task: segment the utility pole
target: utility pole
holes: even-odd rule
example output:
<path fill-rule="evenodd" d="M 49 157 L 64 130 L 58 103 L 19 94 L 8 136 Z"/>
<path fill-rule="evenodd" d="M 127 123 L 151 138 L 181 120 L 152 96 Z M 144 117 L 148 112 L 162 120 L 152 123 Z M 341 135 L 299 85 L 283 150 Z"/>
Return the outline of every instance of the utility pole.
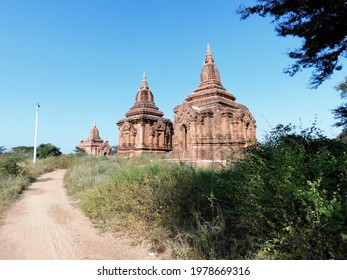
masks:
<path fill-rule="evenodd" d="M 34 153 L 33 164 L 37 163 L 36 162 L 36 157 L 37 145 L 37 141 L 38 125 L 38 115 L 40 106 L 38 102 L 37 104 L 36 111 L 36 117 L 35 130 L 35 134 L 34 149 Z"/>

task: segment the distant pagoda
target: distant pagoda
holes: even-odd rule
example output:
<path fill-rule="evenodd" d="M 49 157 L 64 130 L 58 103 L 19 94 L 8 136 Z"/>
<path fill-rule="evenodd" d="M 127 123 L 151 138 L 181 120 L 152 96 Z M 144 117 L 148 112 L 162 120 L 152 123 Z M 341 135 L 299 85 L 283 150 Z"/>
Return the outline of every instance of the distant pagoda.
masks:
<path fill-rule="evenodd" d="M 103 141 L 99 135 L 99 131 L 96 126 L 96 123 L 94 122 L 88 137 L 84 142 L 81 138 L 80 143 L 78 146 L 79 148 L 85 150 L 86 154 L 97 155 L 109 155 L 111 152 L 111 148 L 109 144 L 108 140 Z"/>

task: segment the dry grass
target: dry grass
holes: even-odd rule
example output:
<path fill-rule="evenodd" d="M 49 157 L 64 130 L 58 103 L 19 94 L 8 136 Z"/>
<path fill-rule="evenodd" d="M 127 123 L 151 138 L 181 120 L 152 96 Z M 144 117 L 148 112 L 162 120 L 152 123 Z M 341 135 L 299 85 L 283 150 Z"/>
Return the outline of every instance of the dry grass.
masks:
<path fill-rule="evenodd" d="M 54 169 L 66 168 L 70 166 L 75 159 L 73 155 L 67 155 L 56 157 L 51 157 L 37 160 L 36 164 L 33 164 L 31 159 L 22 159 L 11 154 L 0 156 L 0 215 L 2 215 L 9 205 L 10 205 L 19 198 L 24 189 L 34 180 L 40 175 L 56 170 Z"/>

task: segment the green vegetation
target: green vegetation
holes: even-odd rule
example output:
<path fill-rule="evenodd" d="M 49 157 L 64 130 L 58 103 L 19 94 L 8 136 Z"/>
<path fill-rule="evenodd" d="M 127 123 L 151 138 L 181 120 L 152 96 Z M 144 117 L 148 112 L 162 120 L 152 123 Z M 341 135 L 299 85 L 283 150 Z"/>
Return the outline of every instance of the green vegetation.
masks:
<path fill-rule="evenodd" d="M 77 155 L 86 155 L 87 154 L 85 149 L 83 149 L 77 146 L 75 146 L 75 148 L 73 152 Z"/>
<path fill-rule="evenodd" d="M 333 112 L 335 119 L 339 119 L 339 121 L 334 125 L 337 127 L 341 127 L 343 128 L 343 132 L 347 133 L 347 103 L 345 102 L 335 109 L 334 108 Z M 347 99 L 347 77 L 346 77 L 344 82 L 338 85 L 336 89 L 339 91 L 342 99 Z"/>
<path fill-rule="evenodd" d="M 284 37 L 291 36 L 300 38 L 302 43 L 300 47 L 289 52 L 288 54 L 291 59 L 295 60 L 294 64 L 285 71 L 292 76 L 306 68 L 313 68 L 313 72 L 310 83 L 312 88 L 317 88 L 321 83 L 329 78 L 334 72 L 342 69 L 342 60 L 347 57 L 347 35 L 346 26 L 347 22 L 346 11 L 346 2 L 339 0 L 322 0 L 318 1 L 306 0 L 257 0 L 255 5 L 248 7 L 241 6 L 238 11 L 242 19 L 246 19 L 251 15 L 258 15 L 262 17 L 271 17 L 276 31 L 278 35 Z"/>
<path fill-rule="evenodd" d="M 59 148 L 55 146 L 50 143 L 46 144 L 40 144 L 37 149 L 37 158 L 41 159 L 53 156 L 58 156 L 62 154 Z"/>
<path fill-rule="evenodd" d="M 291 126 L 279 126 L 268 137 L 264 143 L 260 143 L 246 150 L 243 159 L 230 165 L 222 170 L 194 168 L 184 164 L 175 164 L 146 157 L 128 160 L 112 158 L 82 157 L 66 174 L 65 181 L 69 194 L 78 199 L 84 213 L 102 228 L 118 232 L 126 230 L 138 238 L 148 239 L 159 252 L 169 247 L 175 257 L 187 259 L 242 259 L 246 258 L 265 259 L 347 259 L 347 205 L 346 200 L 347 178 L 347 146 L 343 142 L 325 138 L 316 127 L 298 132 Z"/>
<path fill-rule="evenodd" d="M 12 154 L 1 154 L 0 157 L 0 216 L 1 216 L 6 206 L 7 206 L 15 200 L 25 187 L 29 185 L 31 180 L 30 176 L 27 173 L 23 168 L 18 165 L 20 158 L 18 155 Z"/>
<path fill-rule="evenodd" d="M 66 168 L 71 165 L 74 160 L 74 155 L 67 155 L 56 157 L 52 157 L 38 160 L 34 166 L 32 163 L 32 157 L 33 147 L 20 146 L 12 148 L 10 152 L 4 153 L 5 148 L 1 149 L 2 153 L 0 153 L 0 217 L 5 209 L 5 208 L 15 201 L 26 187 L 36 178 L 40 175 L 61 168 Z"/>
<path fill-rule="evenodd" d="M 33 157 L 34 147 L 30 146 L 17 146 L 12 148 L 10 153 L 17 156 L 21 158 L 26 158 Z"/>

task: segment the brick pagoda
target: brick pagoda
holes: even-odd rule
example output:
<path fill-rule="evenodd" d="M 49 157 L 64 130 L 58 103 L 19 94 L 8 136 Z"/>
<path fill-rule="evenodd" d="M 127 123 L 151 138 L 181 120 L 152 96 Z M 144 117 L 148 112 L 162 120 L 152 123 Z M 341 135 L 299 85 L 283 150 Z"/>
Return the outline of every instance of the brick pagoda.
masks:
<path fill-rule="evenodd" d="M 111 152 L 111 148 L 109 144 L 108 140 L 103 141 L 99 135 L 99 131 L 96 126 L 96 125 L 95 121 L 89 133 L 88 137 L 84 142 L 81 138 L 79 146 L 78 147 L 86 151 L 87 154 L 98 155 L 109 155 Z"/>
<path fill-rule="evenodd" d="M 173 148 L 173 156 L 183 159 L 196 160 L 224 160 L 230 158 L 231 153 L 236 151 L 241 147 L 245 147 L 255 140 L 256 134 L 256 122 L 252 114 L 247 107 L 236 102 L 235 96 L 226 90 L 221 83 L 220 75 L 211 53 L 210 46 L 208 45 L 204 64 L 201 73 L 201 81 L 199 86 L 193 93 L 187 96 L 184 102 L 174 108 L 174 125 Z"/>
<path fill-rule="evenodd" d="M 163 118 L 164 115 L 155 104 L 153 95 L 148 85 L 145 73 L 144 74 L 141 86 L 137 93 L 134 106 L 125 114 L 126 118 L 119 120 L 117 124 L 119 128 L 119 143 L 117 155 L 125 157 L 131 157 L 143 153 L 165 153 L 172 150 L 172 133 L 173 127 L 171 122 L 169 119 Z"/>

